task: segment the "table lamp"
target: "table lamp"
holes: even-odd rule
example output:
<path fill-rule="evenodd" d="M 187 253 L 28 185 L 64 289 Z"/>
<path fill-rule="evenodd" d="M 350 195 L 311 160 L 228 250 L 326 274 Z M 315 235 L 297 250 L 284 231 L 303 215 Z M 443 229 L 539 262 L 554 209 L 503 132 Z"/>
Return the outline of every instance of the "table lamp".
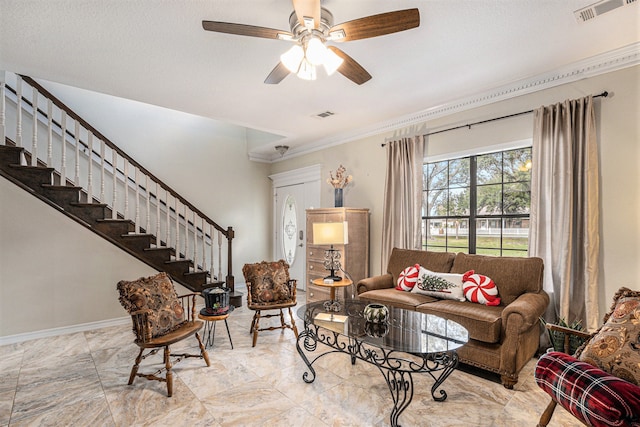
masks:
<path fill-rule="evenodd" d="M 330 279 L 334 281 L 340 281 L 343 279 L 335 273 L 341 268 L 340 259 L 341 255 L 339 250 L 334 249 L 334 244 L 348 244 L 348 222 L 335 222 L 331 223 L 313 223 L 313 245 L 330 245 L 330 249 L 325 251 L 324 267 L 331 273 L 323 279 Z"/>

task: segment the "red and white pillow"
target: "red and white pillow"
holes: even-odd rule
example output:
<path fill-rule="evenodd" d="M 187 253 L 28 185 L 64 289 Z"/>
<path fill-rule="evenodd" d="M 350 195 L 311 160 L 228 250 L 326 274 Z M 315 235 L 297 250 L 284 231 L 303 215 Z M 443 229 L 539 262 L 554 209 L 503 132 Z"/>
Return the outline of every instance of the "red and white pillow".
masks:
<path fill-rule="evenodd" d="M 411 291 L 415 285 L 418 279 L 420 267 L 419 263 L 414 265 L 406 268 L 400 273 L 397 281 L 397 285 L 395 289 L 403 291 Z"/>
<path fill-rule="evenodd" d="M 483 304 L 489 306 L 495 306 L 499 305 L 501 300 L 498 296 L 498 290 L 493 280 L 486 276 L 474 273 L 474 270 L 469 270 L 463 276 L 463 283 L 462 285 L 465 298 L 471 302 Z"/>

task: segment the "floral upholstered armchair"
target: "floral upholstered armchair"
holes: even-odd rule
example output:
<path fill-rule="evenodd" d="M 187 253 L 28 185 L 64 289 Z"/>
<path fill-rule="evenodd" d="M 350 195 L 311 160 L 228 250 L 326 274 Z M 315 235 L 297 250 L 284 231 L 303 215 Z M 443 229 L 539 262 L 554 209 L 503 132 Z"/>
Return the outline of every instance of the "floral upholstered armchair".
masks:
<path fill-rule="evenodd" d="M 615 294 L 611 310 L 604 317 L 604 325 L 584 344 L 572 355 L 560 352 L 548 352 L 539 359 L 535 372 L 535 378 L 538 385 L 551 396 L 552 400 L 540 419 L 538 426 L 543 427 L 548 424 L 558 403 L 583 423 L 589 426 L 617 426 L 640 427 L 640 292 L 622 288 Z"/>

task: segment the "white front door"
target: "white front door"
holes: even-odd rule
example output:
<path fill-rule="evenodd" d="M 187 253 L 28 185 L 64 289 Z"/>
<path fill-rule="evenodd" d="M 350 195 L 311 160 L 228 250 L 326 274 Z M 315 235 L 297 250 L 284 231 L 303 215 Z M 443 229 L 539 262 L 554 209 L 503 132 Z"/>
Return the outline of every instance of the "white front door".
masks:
<path fill-rule="evenodd" d="M 276 188 L 276 221 L 275 225 L 276 259 L 285 259 L 290 266 L 290 277 L 297 280 L 297 287 L 302 290 L 306 290 L 306 284 L 304 278 L 305 264 L 306 260 L 305 256 L 306 244 L 306 217 L 304 192 L 305 184 L 297 184 Z"/>

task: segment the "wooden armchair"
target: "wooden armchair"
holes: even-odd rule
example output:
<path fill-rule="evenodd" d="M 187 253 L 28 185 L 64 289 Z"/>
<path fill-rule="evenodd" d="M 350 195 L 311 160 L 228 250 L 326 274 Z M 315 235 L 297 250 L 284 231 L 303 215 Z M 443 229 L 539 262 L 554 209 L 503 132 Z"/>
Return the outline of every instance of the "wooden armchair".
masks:
<path fill-rule="evenodd" d="M 565 352 L 548 352 L 541 357 L 536 365 L 535 378 L 538 385 L 551 396 L 551 401 L 539 419 L 538 427 L 547 426 L 557 405 L 561 405 L 581 422 L 589 426 L 640 426 L 640 293 L 623 287 L 616 293 L 610 312 L 605 315 L 604 324 L 595 334 L 589 334 L 560 326 L 547 324 L 547 328 L 565 333 Z M 572 355 L 568 354 L 570 336 L 579 336 L 589 339 Z"/>
<path fill-rule="evenodd" d="M 296 280 L 291 280 L 288 271 L 289 266 L 283 259 L 275 262 L 269 262 L 265 261 L 253 264 L 245 264 L 242 270 L 246 283 L 248 308 L 255 311 L 249 332 L 253 333 L 253 347 L 255 347 L 259 331 L 281 329 L 287 328 L 292 329 L 297 339 L 298 332 L 291 309 L 296 303 Z M 260 328 L 259 323 L 262 317 L 266 318 L 279 316 L 281 326 Z M 285 323 L 283 312 L 284 307 L 288 309 L 291 324 Z M 261 315 L 264 310 L 279 310 L 279 314 Z"/>
<path fill-rule="evenodd" d="M 170 278 L 165 272 L 157 275 L 132 281 L 121 281 L 116 285 L 120 295 L 119 301 L 131 316 L 135 338 L 134 342 L 140 349 L 130 373 L 128 385 L 132 384 L 136 376 L 167 383 L 167 393 L 170 398 L 173 393 L 173 378 L 172 369 L 173 365 L 184 358 L 194 357 L 203 358 L 207 366 L 210 366 L 209 358 L 198 332 L 203 327 L 203 322 L 195 319 L 195 307 L 197 292 L 178 296 Z M 160 349 L 164 349 L 163 358 L 165 367 L 151 374 L 138 373 L 140 362 L 146 358 L 157 353 Z M 199 354 L 182 353 L 178 354 L 171 354 L 169 346 L 193 335 L 196 337 L 200 350 Z M 166 370 L 164 378 L 159 375 Z M 173 364 L 171 358 L 177 358 Z M 148 353 L 143 354 L 146 349 Z"/>

